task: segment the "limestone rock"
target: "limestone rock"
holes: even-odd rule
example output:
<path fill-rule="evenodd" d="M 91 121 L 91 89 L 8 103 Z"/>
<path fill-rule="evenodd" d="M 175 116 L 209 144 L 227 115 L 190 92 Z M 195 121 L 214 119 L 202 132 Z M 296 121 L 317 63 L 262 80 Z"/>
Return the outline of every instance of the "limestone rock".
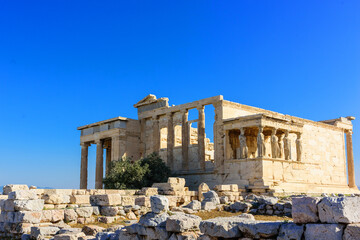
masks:
<path fill-rule="evenodd" d="M 27 185 L 13 184 L 8 184 L 10 185 L 5 185 L 3 188 L 3 193 L 4 195 L 8 195 L 11 192 L 18 190 L 29 190 L 29 189 Z"/>
<path fill-rule="evenodd" d="M 246 222 L 242 222 L 238 225 L 240 232 L 242 232 L 245 237 L 248 237 L 253 239 L 266 238 L 273 238 L 277 236 L 280 228 L 281 222 L 268 222 L 252 221 L 248 221 Z"/>
<path fill-rule="evenodd" d="M 82 233 L 69 233 L 59 234 L 54 236 L 54 240 L 73 240 L 86 239 L 85 236 L 85 234 L 81 232 Z"/>
<path fill-rule="evenodd" d="M 105 228 L 99 226 L 93 225 L 87 225 L 82 228 L 82 231 L 85 235 L 90 236 L 94 236 L 99 232 L 101 232 L 105 230 Z"/>
<path fill-rule="evenodd" d="M 121 200 L 121 196 L 118 194 L 106 194 L 102 195 L 94 195 L 90 196 L 90 201 L 96 205 L 101 206 L 110 206 L 121 205 L 122 201 Z"/>
<path fill-rule="evenodd" d="M 344 231 L 343 240 L 356 240 L 360 239 L 360 225 L 359 223 L 357 224 L 348 224 L 345 229 Z"/>
<path fill-rule="evenodd" d="M 340 224 L 306 224 L 305 231 L 305 239 L 308 240 L 342 240 L 343 230 L 344 226 Z"/>
<path fill-rule="evenodd" d="M 13 222 L 16 223 L 40 223 L 42 216 L 42 212 L 40 211 L 21 211 L 19 212 L 14 212 L 13 215 Z"/>
<path fill-rule="evenodd" d="M 139 224 L 140 224 L 145 227 L 153 227 L 157 226 L 161 227 L 165 227 L 166 223 L 166 219 L 170 216 L 166 213 L 157 214 L 153 212 L 150 212 L 140 217 Z"/>
<path fill-rule="evenodd" d="M 317 205 L 320 200 L 320 198 L 312 197 L 302 197 L 298 198 L 292 198 L 292 205 L 293 203 L 292 209 L 292 213 L 293 221 L 296 223 L 314 223 L 319 221 L 318 213 L 318 209 Z"/>
<path fill-rule="evenodd" d="M 245 221 L 250 221 L 247 217 L 241 216 L 238 216 L 234 217 L 220 217 L 201 221 L 199 226 L 202 233 L 213 237 L 230 238 L 237 238 L 241 237 L 241 233 L 238 226 L 241 223 Z"/>
<path fill-rule="evenodd" d="M 46 204 L 65 204 L 70 203 L 70 197 L 69 195 L 59 194 L 47 194 L 43 195 L 42 199 L 44 199 Z"/>
<path fill-rule="evenodd" d="M 41 220 L 44 222 L 50 222 L 55 223 L 64 220 L 65 214 L 64 215 L 64 210 L 45 210 L 41 211 Z"/>
<path fill-rule="evenodd" d="M 90 204 L 90 196 L 88 195 L 71 195 L 70 198 L 70 203 L 75 204 Z"/>
<path fill-rule="evenodd" d="M 118 213 L 118 208 L 116 207 L 104 206 L 100 208 L 100 211 L 101 215 L 106 216 L 116 216 Z"/>
<path fill-rule="evenodd" d="M 262 196 L 258 198 L 257 199 L 259 203 L 259 204 L 274 205 L 278 202 L 278 198 L 274 197 L 264 196 Z"/>
<path fill-rule="evenodd" d="M 44 200 L 38 199 L 34 200 L 14 200 L 14 207 L 15 211 L 39 211 L 43 210 L 44 206 Z"/>
<path fill-rule="evenodd" d="M 135 214 L 133 213 L 135 212 L 130 211 L 130 212 L 126 214 L 127 219 L 132 220 L 136 220 L 137 218 Z"/>
<path fill-rule="evenodd" d="M 218 195 L 215 191 L 210 191 L 203 193 L 204 198 L 202 202 L 206 201 L 207 202 L 213 202 L 215 204 L 220 204 L 220 201 Z"/>
<path fill-rule="evenodd" d="M 211 201 L 207 202 L 208 201 L 204 201 L 202 202 L 201 203 L 201 209 L 206 211 L 210 211 L 216 209 L 216 205 L 215 203 Z"/>
<path fill-rule="evenodd" d="M 92 216 L 93 212 L 93 207 L 78 207 L 80 208 L 76 208 L 75 210 L 79 217 L 83 217 L 88 218 Z"/>
<path fill-rule="evenodd" d="M 248 212 L 252 205 L 250 203 L 244 202 L 236 202 L 230 205 L 230 209 L 236 212 L 240 212 L 238 211 L 244 212 Z"/>
<path fill-rule="evenodd" d="M 31 237 L 35 239 L 39 239 L 46 236 L 52 236 L 56 234 L 60 229 L 58 227 L 54 227 L 48 226 L 50 227 L 31 227 Z"/>
<path fill-rule="evenodd" d="M 156 196 L 151 196 L 150 199 L 152 212 L 157 213 L 159 213 L 163 211 L 168 211 L 169 209 L 169 201 L 167 197 L 159 195 L 154 195 Z"/>
<path fill-rule="evenodd" d="M 280 228 L 279 233 L 277 240 L 301 240 L 304 230 L 304 225 L 298 225 L 294 223 L 283 223 Z"/>
<path fill-rule="evenodd" d="M 184 232 L 194 230 L 198 230 L 201 219 L 200 217 L 194 215 L 184 214 L 176 214 L 167 218 L 166 223 L 166 230 L 170 232 Z"/>
<path fill-rule="evenodd" d="M 360 223 L 360 197 L 324 197 L 318 205 L 319 217 L 321 222 L 326 223 Z"/>
<path fill-rule="evenodd" d="M 8 195 L 8 199 L 19 200 L 33 200 L 38 199 L 38 198 L 37 194 L 33 191 L 31 190 L 15 190 L 17 191 L 10 192 Z"/>
<path fill-rule="evenodd" d="M 68 222 L 76 221 L 78 216 L 75 210 L 73 209 L 65 209 L 64 212 L 64 219 L 67 223 Z"/>
<path fill-rule="evenodd" d="M 198 198 L 200 202 L 203 198 L 203 193 L 206 192 L 210 191 L 210 190 L 209 186 L 205 183 L 201 183 L 198 188 Z"/>
<path fill-rule="evenodd" d="M 220 199 L 220 203 L 223 204 L 228 204 L 229 202 L 229 198 L 226 196 L 221 196 Z"/>

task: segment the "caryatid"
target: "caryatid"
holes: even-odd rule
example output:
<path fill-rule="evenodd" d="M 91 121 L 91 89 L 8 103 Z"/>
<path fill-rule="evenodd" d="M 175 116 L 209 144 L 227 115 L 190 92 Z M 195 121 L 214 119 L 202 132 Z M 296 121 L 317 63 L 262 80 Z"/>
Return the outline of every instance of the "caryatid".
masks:
<path fill-rule="evenodd" d="M 265 140 L 263 132 L 263 127 L 261 126 L 260 125 L 259 130 L 257 137 L 257 145 L 258 157 L 262 157 L 265 156 L 266 149 L 265 146 Z"/>
<path fill-rule="evenodd" d="M 244 128 L 240 128 L 239 143 L 240 141 L 240 158 L 243 159 L 247 158 L 248 156 L 248 148 L 246 142 L 246 136 L 244 134 Z"/>
<path fill-rule="evenodd" d="M 275 127 L 273 130 L 272 128 L 271 142 L 272 158 L 280 158 L 280 151 L 278 141 L 278 136 L 277 138 L 276 133 L 277 129 Z"/>
<path fill-rule="evenodd" d="M 302 159 L 302 143 L 301 139 L 302 133 L 297 133 L 296 145 L 297 161 L 301 161 Z"/>
<path fill-rule="evenodd" d="M 291 141 L 289 137 L 289 132 L 287 129 L 285 132 L 285 136 L 283 140 L 284 144 L 284 150 L 285 160 L 290 160 L 291 158 Z"/>

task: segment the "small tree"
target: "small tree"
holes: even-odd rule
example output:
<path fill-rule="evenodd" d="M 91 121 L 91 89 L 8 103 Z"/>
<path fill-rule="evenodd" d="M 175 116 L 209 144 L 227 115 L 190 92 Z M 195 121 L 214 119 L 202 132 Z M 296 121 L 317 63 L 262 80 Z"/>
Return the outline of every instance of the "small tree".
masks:
<path fill-rule="evenodd" d="M 143 187 L 150 187 L 153 183 L 160 182 L 166 182 L 169 176 L 171 176 L 171 171 L 162 160 L 157 153 L 153 153 L 144 158 L 134 162 L 129 159 L 126 159 L 118 161 L 112 161 L 110 164 L 110 170 L 103 182 L 106 189 L 139 189 Z"/>
<path fill-rule="evenodd" d="M 157 183 L 166 182 L 169 176 L 170 178 L 171 174 L 171 171 L 169 167 L 165 164 L 158 154 L 154 152 L 141 160 L 140 165 L 144 167 L 150 169 L 145 174 L 143 178 L 143 187 L 151 187 L 153 183 Z"/>
<path fill-rule="evenodd" d="M 130 159 L 125 159 L 118 161 L 112 161 L 110 164 L 110 170 L 103 182 L 106 189 L 134 189 L 141 188 L 144 176 L 149 170 L 147 166 L 141 166 L 139 161 L 132 162 Z"/>

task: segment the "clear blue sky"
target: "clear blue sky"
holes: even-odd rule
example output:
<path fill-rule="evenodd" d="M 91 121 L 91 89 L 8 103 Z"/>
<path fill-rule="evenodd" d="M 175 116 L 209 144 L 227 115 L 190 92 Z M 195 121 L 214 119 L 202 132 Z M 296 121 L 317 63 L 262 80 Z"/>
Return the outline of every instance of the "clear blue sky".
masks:
<path fill-rule="evenodd" d="M 354 149 L 357 179 L 360 186 L 360 1 L 149 1 L 53 1 L 0 1 L 0 12 L 0 184 L 21 183 L 59 188 L 75 188 L 79 186 L 80 151 L 78 126 L 118 116 L 137 118 L 136 110 L 132 105 L 150 93 L 170 98 L 170 104 L 179 104 L 207 97 L 222 94 L 225 99 L 314 120 L 322 120 L 352 115 L 358 118 L 354 122 Z M 93 187 L 95 168 L 95 147 L 90 150 L 89 163 L 89 186 Z"/>

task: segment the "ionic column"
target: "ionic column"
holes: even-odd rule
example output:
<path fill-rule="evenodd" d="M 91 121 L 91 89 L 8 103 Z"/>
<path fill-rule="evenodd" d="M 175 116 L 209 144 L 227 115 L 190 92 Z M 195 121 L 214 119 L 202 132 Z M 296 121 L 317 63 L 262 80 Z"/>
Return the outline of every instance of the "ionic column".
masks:
<path fill-rule="evenodd" d="M 214 150 L 215 172 L 220 172 L 220 173 L 224 171 L 225 150 L 225 136 L 223 126 L 223 118 L 222 103 L 221 101 L 219 102 L 213 103 L 215 115 L 215 119 L 213 127 L 214 135 Z"/>
<path fill-rule="evenodd" d="M 111 157 L 112 153 L 111 152 L 112 147 L 110 146 L 109 145 L 106 149 L 106 174 L 107 176 L 110 170 L 110 164 L 112 160 Z"/>
<path fill-rule="evenodd" d="M 240 154 L 239 158 L 242 159 L 248 158 L 248 149 L 246 141 L 245 131 L 243 127 L 241 128 L 240 129 L 239 141 L 240 145 Z"/>
<path fill-rule="evenodd" d="M 302 159 L 302 138 L 301 140 L 302 133 L 297 133 L 296 145 L 297 161 L 301 161 Z"/>
<path fill-rule="evenodd" d="M 203 170 L 205 170 L 205 121 L 204 106 L 201 106 L 197 108 L 199 113 L 198 122 L 198 156 L 200 164 L 200 168 Z"/>
<path fill-rule="evenodd" d="M 355 188 L 356 186 L 355 180 L 354 165 L 353 149 L 352 138 L 352 131 L 350 130 L 345 132 L 346 134 L 346 142 L 347 158 L 348 176 L 348 183 L 350 188 Z"/>
<path fill-rule="evenodd" d="M 188 109 L 181 111 L 182 115 L 182 168 L 185 170 L 189 170 L 189 166 L 188 149 L 190 139 L 189 137 L 189 133 L 188 114 Z"/>
<path fill-rule="evenodd" d="M 96 143 L 96 165 L 95 184 L 95 189 L 102 189 L 103 187 L 103 182 L 102 184 L 103 178 L 103 144 L 102 140 L 97 140 Z"/>
<path fill-rule="evenodd" d="M 88 149 L 89 143 L 81 143 L 81 162 L 80 179 L 80 189 L 87 189 L 87 184 L 88 184 L 87 180 L 88 174 Z"/>
<path fill-rule="evenodd" d="M 167 135 L 167 163 L 171 170 L 174 170 L 174 166 L 173 151 L 175 140 L 174 128 L 173 123 L 173 112 L 172 114 L 171 112 L 166 114 L 168 120 Z"/>
<path fill-rule="evenodd" d="M 159 153 L 160 147 L 160 130 L 158 116 L 154 116 L 152 119 L 153 125 L 153 152 Z"/>

